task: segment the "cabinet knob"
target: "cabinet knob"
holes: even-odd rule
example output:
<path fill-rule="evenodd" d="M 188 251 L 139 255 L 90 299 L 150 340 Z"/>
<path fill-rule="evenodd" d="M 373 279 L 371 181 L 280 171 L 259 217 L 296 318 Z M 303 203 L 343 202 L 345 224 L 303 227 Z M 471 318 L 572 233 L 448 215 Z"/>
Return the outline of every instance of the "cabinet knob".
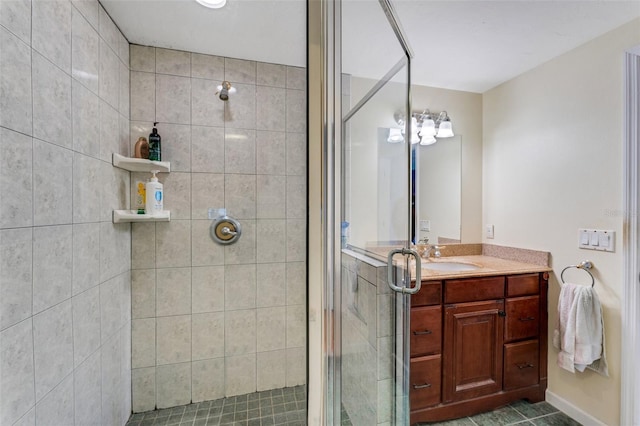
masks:
<path fill-rule="evenodd" d="M 502 310 L 499 310 L 498 313 L 498 315 L 502 317 L 506 317 L 506 312 Z"/>
<path fill-rule="evenodd" d="M 431 386 L 431 384 L 429 383 L 424 383 L 424 384 L 417 385 L 419 384 L 413 384 L 413 388 L 415 389 L 419 389 L 430 388 Z"/>
<path fill-rule="evenodd" d="M 427 335 L 432 334 L 432 331 L 430 330 L 425 330 L 421 331 L 413 331 L 413 334 L 416 335 Z"/>

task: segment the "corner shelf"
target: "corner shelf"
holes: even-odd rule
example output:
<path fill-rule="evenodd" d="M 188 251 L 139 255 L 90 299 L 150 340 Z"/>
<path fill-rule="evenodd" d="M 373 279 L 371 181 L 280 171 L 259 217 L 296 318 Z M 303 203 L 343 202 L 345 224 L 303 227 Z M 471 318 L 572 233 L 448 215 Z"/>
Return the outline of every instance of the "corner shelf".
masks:
<path fill-rule="evenodd" d="M 153 170 L 157 170 L 160 172 L 170 173 L 170 162 L 158 161 L 153 161 L 146 159 L 125 157 L 117 153 L 113 153 L 112 162 L 113 166 L 118 167 L 131 172 L 150 172 Z"/>
<path fill-rule="evenodd" d="M 113 166 L 132 172 L 150 172 L 153 170 L 166 173 L 170 172 L 170 162 L 152 161 L 147 159 L 131 158 L 123 156 L 117 153 L 113 153 L 112 158 L 112 162 Z M 159 215 L 137 214 L 137 210 L 113 210 L 112 221 L 115 224 L 119 223 L 142 222 L 170 222 L 170 211 L 166 210 Z"/>
<path fill-rule="evenodd" d="M 115 224 L 119 223 L 136 222 L 170 222 L 170 211 L 164 211 L 159 215 L 138 214 L 136 210 L 113 210 L 113 223 Z"/>

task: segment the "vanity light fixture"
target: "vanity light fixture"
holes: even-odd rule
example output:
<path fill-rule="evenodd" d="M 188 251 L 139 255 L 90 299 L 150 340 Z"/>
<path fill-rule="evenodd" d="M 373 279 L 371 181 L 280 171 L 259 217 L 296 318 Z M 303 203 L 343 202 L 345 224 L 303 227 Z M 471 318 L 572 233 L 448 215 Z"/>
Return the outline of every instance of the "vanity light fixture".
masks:
<path fill-rule="evenodd" d="M 425 135 L 421 137 L 420 141 L 420 145 L 424 146 L 429 145 L 431 145 L 437 142 L 437 140 L 435 136 L 433 135 Z"/>
<path fill-rule="evenodd" d="M 224 7 L 226 4 L 226 0 L 196 0 L 198 3 L 208 8 L 217 9 Z"/>
<path fill-rule="evenodd" d="M 432 113 L 427 109 L 421 113 L 415 112 L 411 114 L 411 144 L 430 145 L 436 142 L 438 138 L 446 138 L 454 136 L 451 120 L 446 111 L 437 113 Z M 403 114 L 395 113 L 394 118 L 400 128 L 390 129 L 388 141 L 393 143 L 403 141 L 398 139 L 397 132 L 404 134 L 405 118 Z M 391 141 L 391 134 L 393 130 L 395 140 Z"/>
<path fill-rule="evenodd" d="M 389 134 L 387 140 L 387 142 L 392 143 L 396 143 L 403 142 L 404 138 L 402 134 L 401 129 L 397 128 L 390 128 L 389 130 Z"/>
<path fill-rule="evenodd" d="M 439 120 L 441 116 L 442 118 L 439 124 L 437 133 L 436 137 L 444 138 L 453 137 L 454 135 L 452 128 L 452 124 L 445 110 L 440 113 Z"/>

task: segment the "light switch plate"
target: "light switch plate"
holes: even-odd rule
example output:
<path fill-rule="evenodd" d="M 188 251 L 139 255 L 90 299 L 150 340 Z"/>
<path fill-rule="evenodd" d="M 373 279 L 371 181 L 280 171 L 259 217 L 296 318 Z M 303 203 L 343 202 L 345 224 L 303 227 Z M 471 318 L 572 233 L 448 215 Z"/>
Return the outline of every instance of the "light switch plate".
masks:
<path fill-rule="evenodd" d="M 614 252 L 615 246 L 615 231 L 611 230 L 603 230 L 582 228 L 578 230 L 578 244 L 579 248 L 583 249 L 603 251 L 610 252 Z"/>
<path fill-rule="evenodd" d="M 419 221 L 420 225 L 420 230 L 430 232 L 430 220 L 421 220 Z"/>
<path fill-rule="evenodd" d="M 487 239 L 493 239 L 494 237 L 494 225 L 492 224 L 489 224 L 485 225 L 485 234 Z"/>

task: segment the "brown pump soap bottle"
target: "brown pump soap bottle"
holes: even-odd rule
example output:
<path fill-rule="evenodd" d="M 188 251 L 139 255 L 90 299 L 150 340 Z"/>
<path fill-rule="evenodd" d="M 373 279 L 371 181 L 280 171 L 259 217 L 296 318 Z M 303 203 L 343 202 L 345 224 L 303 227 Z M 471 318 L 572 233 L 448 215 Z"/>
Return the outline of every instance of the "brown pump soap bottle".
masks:
<path fill-rule="evenodd" d="M 144 137 L 139 137 L 139 138 L 135 145 L 134 150 L 134 156 L 135 158 L 139 158 L 148 159 L 149 157 L 149 145 L 146 138 Z"/>

